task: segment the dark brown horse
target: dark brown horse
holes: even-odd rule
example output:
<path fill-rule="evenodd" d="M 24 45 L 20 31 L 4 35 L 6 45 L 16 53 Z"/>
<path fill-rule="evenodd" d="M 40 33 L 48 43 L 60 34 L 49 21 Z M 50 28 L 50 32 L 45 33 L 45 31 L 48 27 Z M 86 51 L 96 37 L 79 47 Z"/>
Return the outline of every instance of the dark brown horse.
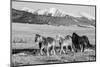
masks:
<path fill-rule="evenodd" d="M 84 49 L 87 48 L 92 47 L 92 46 L 89 41 L 88 37 L 84 35 L 85 36 L 80 36 L 74 32 L 72 35 L 72 40 L 74 48 L 74 50 L 76 53 L 79 49 L 79 51 L 84 52 Z"/>

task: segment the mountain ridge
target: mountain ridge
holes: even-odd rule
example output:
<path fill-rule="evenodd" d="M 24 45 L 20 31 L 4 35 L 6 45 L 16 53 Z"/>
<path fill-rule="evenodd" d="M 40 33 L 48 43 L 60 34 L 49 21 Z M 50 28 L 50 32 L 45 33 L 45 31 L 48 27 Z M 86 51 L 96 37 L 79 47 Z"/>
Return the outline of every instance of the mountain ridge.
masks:
<path fill-rule="evenodd" d="M 88 14 L 84 12 L 79 12 L 79 15 L 76 15 L 72 13 L 67 12 L 63 10 L 57 8 L 53 8 L 52 6 L 52 8 L 44 9 L 38 9 L 34 10 L 36 9 L 32 9 L 25 7 L 21 9 L 21 10 L 33 13 L 35 13 L 35 12 L 40 15 L 44 15 L 45 13 L 45 15 L 52 14 L 52 16 L 57 16 L 61 17 L 59 16 L 63 17 L 67 15 L 69 15 L 75 17 L 83 17 L 83 16 L 89 19 L 94 19 L 95 21 L 95 18 L 94 18 Z"/>
<path fill-rule="evenodd" d="M 92 21 L 88 19 L 89 18 L 82 16 L 84 17 L 74 17 L 69 15 L 63 16 L 53 16 L 50 14 L 45 14 L 41 15 L 36 13 L 38 12 L 33 13 L 23 10 L 17 10 L 13 8 L 12 9 L 12 20 L 15 22 L 31 23 L 34 24 L 34 23 L 39 24 L 45 24 L 58 25 L 66 25 L 64 26 L 72 25 L 76 25 L 74 24 L 78 25 L 76 24 L 81 25 L 79 24 L 83 25 L 81 24 L 86 25 L 90 25 L 95 26 L 95 20 L 92 19 Z"/>

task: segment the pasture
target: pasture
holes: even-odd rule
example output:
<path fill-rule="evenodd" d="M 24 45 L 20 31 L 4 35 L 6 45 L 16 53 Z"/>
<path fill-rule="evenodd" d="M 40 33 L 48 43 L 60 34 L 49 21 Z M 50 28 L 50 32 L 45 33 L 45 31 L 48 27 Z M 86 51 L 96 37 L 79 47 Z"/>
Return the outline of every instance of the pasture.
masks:
<path fill-rule="evenodd" d="M 65 36 L 68 35 L 72 35 L 73 32 L 75 32 L 81 36 L 82 35 L 86 35 L 89 39 L 89 40 L 92 45 L 96 45 L 95 42 L 95 29 L 93 28 L 87 28 L 79 27 L 75 25 L 69 26 L 57 26 L 45 25 L 29 24 L 13 23 L 12 24 L 12 33 L 11 31 L 12 37 L 12 42 L 11 40 L 12 46 L 11 44 L 13 50 L 14 49 L 38 49 L 38 47 L 36 44 L 35 46 L 34 37 L 35 34 L 39 34 L 47 37 L 48 36 L 56 38 L 54 37 L 58 34 L 60 34 Z M 12 57 L 12 63 L 14 66 L 19 65 L 26 65 L 39 64 L 54 63 L 61 63 L 68 62 L 83 61 L 92 61 L 96 60 L 95 57 L 96 57 L 95 55 L 95 51 L 93 50 L 88 49 L 86 50 L 84 51 L 86 52 L 81 52 L 77 53 L 69 52 L 68 54 L 58 55 L 48 57 L 46 56 L 41 56 L 37 54 L 36 56 L 30 52 L 24 52 L 26 51 L 17 54 L 13 54 Z"/>

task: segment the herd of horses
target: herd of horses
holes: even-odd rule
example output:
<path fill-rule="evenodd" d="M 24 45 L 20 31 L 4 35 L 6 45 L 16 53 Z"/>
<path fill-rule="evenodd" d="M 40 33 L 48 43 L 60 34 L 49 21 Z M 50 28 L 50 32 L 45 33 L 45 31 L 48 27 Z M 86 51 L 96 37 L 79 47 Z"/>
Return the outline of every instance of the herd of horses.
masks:
<path fill-rule="evenodd" d="M 52 55 L 50 54 L 56 55 L 57 53 L 57 49 L 58 51 L 58 53 L 61 55 L 63 52 L 64 54 L 68 52 L 68 51 L 75 52 L 84 52 L 85 49 L 89 48 L 93 48 L 95 47 L 91 44 L 90 43 L 88 37 L 85 35 L 81 36 L 80 37 L 77 33 L 73 32 L 71 37 L 71 35 L 62 36 L 64 35 L 56 35 L 56 38 L 50 37 L 45 37 L 39 34 L 35 34 L 35 44 L 39 46 L 40 54 L 40 55 L 44 55 L 44 53 L 48 56 Z"/>

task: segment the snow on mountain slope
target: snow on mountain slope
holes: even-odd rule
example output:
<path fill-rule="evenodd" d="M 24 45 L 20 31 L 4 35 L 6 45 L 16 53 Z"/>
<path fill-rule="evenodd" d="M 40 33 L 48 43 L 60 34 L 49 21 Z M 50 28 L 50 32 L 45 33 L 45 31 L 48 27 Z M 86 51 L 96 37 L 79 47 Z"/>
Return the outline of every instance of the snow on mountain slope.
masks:
<path fill-rule="evenodd" d="M 79 14 L 84 17 L 88 18 L 90 20 L 95 19 L 95 18 L 88 14 L 84 12 L 80 12 Z"/>
<path fill-rule="evenodd" d="M 44 15 L 47 14 L 48 10 L 46 9 L 40 9 L 36 12 L 40 15 Z"/>
<path fill-rule="evenodd" d="M 81 25 L 79 24 L 84 25 L 88 25 L 97 26 L 95 24 L 95 20 L 90 20 L 86 17 L 88 16 L 83 16 L 83 15 L 80 17 L 76 17 L 71 15 L 71 13 L 66 12 L 59 9 L 54 8 L 46 9 L 40 9 L 34 10 L 27 8 L 23 8 L 25 9 L 21 9 L 24 11 L 13 9 L 12 13 L 13 11 L 14 22 L 18 22 L 21 21 L 19 22 L 31 23 L 44 24 L 59 25 L 66 25 L 64 26 L 73 25 Z M 38 14 L 40 14 L 45 15 L 43 16 L 38 16 Z M 46 15 L 50 16 L 50 17 L 44 16 Z M 33 13 L 36 14 L 36 15 L 31 14 Z M 57 17 L 52 17 L 52 16 L 56 16 Z M 34 21 L 33 18 L 36 18 Z M 80 27 L 84 27 L 86 26 L 82 26 Z M 20 20 L 21 17 L 22 20 Z M 31 11 L 32 13 L 30 13 Z M 41 19 L 41 23 L 40 21 Z M 16 18 L 17 17 L 19 18 Z"/>
<path fill-rule="evenodd" d="M 36 13 L 40 15 L 46 15 L 51 14 L 51 16 L 55 16 L 62 17 L 66 16 L 70 15 L 68 16 L 79 17 L 84 17 L 90 20 L 95 19 L 95 18 L 84 12 L 79 12 L 79 15 L 75 15 L 75 14 L 64 11 L 56 8 L 42 9 L 38 9 L 36 10 L 25 7 L 20 10 L 22 10 L 33 13 Z"/>
<path fill-rule="evenodd" d="M 52 16 L 56 16 L 63 17 L 67 15 L 74 16 L 75 17 L 77 16 L 71 13 L 66 12 L 62 10 L 55 8 L 43 9 L 38 9 L 36 10 L 25 7 L 21 9 L 21 10 L 33 13 L 36 13 L 40 15 L 46 15 L 51 14 Z"/>
<path fill-rule="evenodd" d="M 30 9 L 30 8 L 25 7 L 21 9 L 21 10 L 29 12 L 34 13 L 35 10 L 34 9 Z"/>

